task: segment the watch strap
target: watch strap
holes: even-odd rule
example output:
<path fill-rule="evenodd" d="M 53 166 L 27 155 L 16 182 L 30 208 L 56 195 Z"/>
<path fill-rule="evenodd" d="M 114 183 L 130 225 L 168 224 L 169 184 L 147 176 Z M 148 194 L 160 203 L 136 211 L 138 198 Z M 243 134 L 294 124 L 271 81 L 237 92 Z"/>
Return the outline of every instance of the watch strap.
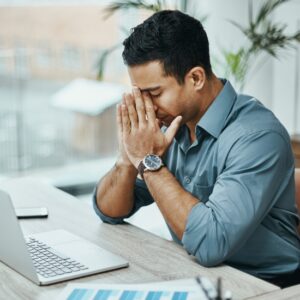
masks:
<path fill-rule="evenodd" d="M 155 170 L 151 170 L 147 168 L 147 167 L 144 163 L 144 159 L 139 163 L 138 168 L 137 167 L 138 172 L 143 180 L 144 180 L 144 172 L 148 170 L 151 171 L 157 171 L 163 167 L 164 165 L 163 161 L 162 160 L 160 156 L 161 162 L 161 164 L 159 168 Z"/>
<path fill-rule="evenodd" d="M 138 172 L 140 175 L 143 180 L 144 178 L 144 172 L 146 168 L 146 166 L 144 164 L 143 160 L 139 163 L 138 168 Z"/>

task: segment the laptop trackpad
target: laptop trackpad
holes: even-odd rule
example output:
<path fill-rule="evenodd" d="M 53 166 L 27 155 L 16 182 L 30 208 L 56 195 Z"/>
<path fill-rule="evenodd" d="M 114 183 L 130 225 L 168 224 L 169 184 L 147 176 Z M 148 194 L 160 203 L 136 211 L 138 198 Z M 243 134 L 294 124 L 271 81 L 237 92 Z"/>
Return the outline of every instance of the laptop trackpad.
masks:
<path fill-rule="evenodd" d="M 66 255 L 71 257 L 73 259 L 77 260 L 86 265 L 91 266 L 99 265 L 103 266 L 105 264 L 111 265 L 111 260 L 116 256 L 110 253 L 99 247 L 84 241 L 75 241 L 66 243 L 59 245 L 53 246 L 54 249 Z"/>

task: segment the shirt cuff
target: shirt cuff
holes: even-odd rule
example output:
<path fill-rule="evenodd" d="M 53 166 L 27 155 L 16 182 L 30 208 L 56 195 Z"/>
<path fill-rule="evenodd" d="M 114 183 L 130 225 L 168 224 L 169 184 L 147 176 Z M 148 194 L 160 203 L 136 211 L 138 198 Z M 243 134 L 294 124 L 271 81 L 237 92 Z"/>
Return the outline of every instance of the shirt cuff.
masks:
<path fill-rule="evenodd" d="M 206 230 L 208 220 L 207 219 L 208 214 L 207 211 L 209 208 L 202 202 L 200 202 L 194 205 L 189 214 L 188 217 L 184 233 L 182 238 L 182 242 L 184 247 L 189 254 L 195 255 L 201 243 L 201 240 L 205 238 L 205 228 Z M 201 234 L 203 236 L 201 239 Z"/>

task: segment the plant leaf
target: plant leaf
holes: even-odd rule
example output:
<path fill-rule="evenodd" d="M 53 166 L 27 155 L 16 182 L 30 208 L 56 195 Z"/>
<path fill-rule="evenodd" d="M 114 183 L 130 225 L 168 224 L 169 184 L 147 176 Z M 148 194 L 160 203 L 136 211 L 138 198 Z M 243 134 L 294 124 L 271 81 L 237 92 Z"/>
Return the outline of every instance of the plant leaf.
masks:
<path fill-rule="evenodd" d="M 270 1 L 265 1 L 265 3 L 260 6 L 259 11 L 255 20 L 256 25 L 257 24 L 259 24 L 262 22 L 268 17 L 269 17 L 272 12 L 279 6 L 291 0 L 268 0 Z"/>
<path fill-rule="evenodd" d="M 243 26 L 232 20 L 226 20 L 236 27 L 245 34 L 245 30 L 246 30 Z"/>
<path fill-rule="evenodd" d="M 156 0 L 155 4 L 150 4 L 143 0 L 122 0 L 120 1 L 115 1 L 113 2 L 105 8 L 105 13 L 106 13 L 104 17 L 106 19 L 119 10 L 126 10 L 134 8 L 135 9 L 142 9 L 149 10 L 154 12 L 158 12 L 162 9 L 162 5 L 160 0 Z"/>

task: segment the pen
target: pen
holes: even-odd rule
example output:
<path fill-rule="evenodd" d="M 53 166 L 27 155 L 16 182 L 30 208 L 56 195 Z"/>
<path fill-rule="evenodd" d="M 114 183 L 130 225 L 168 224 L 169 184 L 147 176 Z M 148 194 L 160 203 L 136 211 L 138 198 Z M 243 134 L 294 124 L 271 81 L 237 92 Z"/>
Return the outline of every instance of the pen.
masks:
<path fill-rule="evenodd" d="M 216 300 L 217 294 L 215 287 L 213 285 L 210 280 L 204 277 L 197 276 L 196 279 L 197 282 L 201 289 L 205 294 L 207 298 L 207 299 L 212 300 Z"/>
<path fill-rule="evenodd" d="M 209 279 L 204 277 L 198 276 L 195 279 L 198 285 L 202 292 L 204 292 L 204 293 L 208 300 L 232 300 L 232 295 L 230 291 L 226 290 L 223 295 L 222 286 L 222 281 L 221 277 L 217 277 L 217 283 L 216 288 Z"/>
<path fill-rule="evenodd" d="M 200 276 L 198 276 L 194 279 L 196 279 L 196 281 L 202 292 L 204 292 L 206 297 L 207 297 L 208 300 L 210 300 L 210 299 L 206 290 L 203 286 L 201 280 Z"/>
<path fill-rule="evenodd" d="M 217 282 L 217 295 L 216 300 L 222 300 L 222 284 L 221 279 L 222 278 L 218 277 Z"/>

